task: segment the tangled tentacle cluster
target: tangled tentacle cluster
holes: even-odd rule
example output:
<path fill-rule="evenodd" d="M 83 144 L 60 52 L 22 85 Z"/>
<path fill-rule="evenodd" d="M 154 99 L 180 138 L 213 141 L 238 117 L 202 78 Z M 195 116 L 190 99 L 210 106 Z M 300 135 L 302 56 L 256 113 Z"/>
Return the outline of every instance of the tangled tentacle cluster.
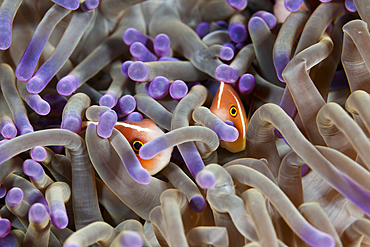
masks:
<path fill-rule="evenodd" d="M 170 0 L 161 1 L 147 0 L 2 0 L 0 11 L 0 246 L 58 247 L 107 246 L 172 246 L 232 246 L 314 246 L 318 247 L 370 246 L 370 107 L 370 67 L 369 0 Z"/>

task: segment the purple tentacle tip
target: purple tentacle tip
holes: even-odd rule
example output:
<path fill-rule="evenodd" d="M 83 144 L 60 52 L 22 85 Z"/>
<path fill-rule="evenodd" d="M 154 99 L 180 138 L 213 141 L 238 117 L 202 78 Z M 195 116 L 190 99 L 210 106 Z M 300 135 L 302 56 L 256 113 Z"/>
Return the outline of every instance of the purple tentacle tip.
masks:
<path fill-rule="evenodd" d="M 283 78 L 282 74 L 285 68 L 290 61 L 290 57 L 289 54 L 283 53 L 278 53 L 274 55 L 274 64 L 276 72 L 278 78 L 281 82 L 285 82 L 284 78 Z"/>
<path fill-rule="evenodd" d="M 216 178 L 214 174 L 212 172 L 206 171 L 202 171 L 200 172 L 199 172 L 196 178 L 196 180 L 199 186 L 204 189 L 211 189 L 215 186 L 216 182 Z"/>
<path fill-rule="evenodd" d="M 9 233 L 11 234 L 8 234 L 4 237 L 2 238 L 0 235 L 0 246 L 9 247 L 18 246 L 17 243 L 17 241 L 13 234 Z M 1 228 L 1 224 L 0 226 Z"/>
<path fill-rule="evenodd" d="M 60 95 L 67 96 L 71 95 L 78 87 L 79 85 L 79 81 L 77 77 L 73 75 L 68 75 L 64 77 L 57 83 L 57 90 Z"/>
<path fill-rule="evenodd" d="M 262 11 L 258 11 L 252 15 L 252 17 L 257 16 L 263 19 L 269 28 L 270 29 L 272 29 L 276 26 L 277 20 L 275 16 L 273 14 L 266 11 L 260 10 Z"/>
<path fill-rule="evenodd" d="M 156 154 L 157 149 L 158 145 L 158 141 L 154 140 L 154 142 L 152 141 L 145 144 L 140 148 L 139 153 L 140 158 L 144 160 L 148 160 L 153 158 Z"/>
<path fill-rule="evenodd" d="M 167 34 L 162 33 L 160 34 L 159 34 L 155 37 L 153 45 L 154 45 L 154 50 L 157 55 L 161 57 L 163 56 L 167 56 L 171 53 L 170 44 L 171 46 L 171 41 Z"/>
<path fill-rule="evenodd" d="M 190 201 L 190 207 L 194 212 L 198 213 L 203 212 L 207 205 L 207 203 L 204 197 L 200 195 L 195 195 L 197 196 L 192 197 Z"/>
<path fill-rule="evenodd" d="M 250 31 L 254 31 L 265 27 L 266 25 L 267 27 L 267 25 L 264 20 L 261 17 L 255 16 L 251 18 L 248 23 L 248 27 Z"/>
<path fill-rule="evenodd" d="M 222 60 L 229 61 L 234 57 L 234 52 L 232 48 L 228 47 L 225 47 L 221 49 L 220 53 L 220 57 Z"/>
<path fill-rule="evenodd" d="M 144 241 L 142 237 L 138 232 L 132 231 L 123 231 L 125 232 L 121 235 L 120 240 L 119 242 L 122 247 L 142 247 L 144 243 Z"/>
<path fill-rule="evenodd" d="M 17 134 L 17 130 L 13 122 L 7 121 L 8 122 L 3 122 L 3 126 L 1 126 L 1 133 L 5 139 L 10 139 L 14 138 Z"/>
<path fill-rule="evenodd" d="M 0 219 L 0 238 L 3 238 L 8 235 L 11 229 L 11 224 L 9 220 L 5 218 L 1 218 L 3 219 Z"/>
<path fill-rule="evenodd" d="M 50 113 L 51 108 L 49 103 L 41 98 L 39 95 L 31 95 L 26 98 L 28 105 L 38 114 L 42 116 L 44 116 Z"/>
<path fill-rule="evenodd" d="M 183 98 L 183 97 L 187 95 L 188 91 L 188 87 L 186 83 L 184 81 L 180 80 L 174 80 L 170 85 L 169 90 L 170 96 L 174 99 L 179 100 Z"/>
<path fill-rule="evenodd" d="M 125 116 L 131 113 L 135 110 L 136 106 L 136 101 L 134 97 L 130 95 L 123 95 L 119 100 L 116 109 L 117 112 L 120 117 Z"/>
<path fill-rule="evenodd" d="M 117 122 L 118 118 L 116 112 L 112 110 L 111 110 L 102 114 L 102 115 L 99 120 L 97 128 L 97 132 L 100 137 L 105 138 L 109 138 L 111 135 L 114 127 Z"/>
<path fill-rule="evenodd" d="M 220 139 L 226 142 L 233 142 L 237 140 L 239 136 L 239 134 L 238 130 L 234 127 L 227 124 L 223 122 L 221 122 L 222 124 L 217 125 L 214 130 L 218 135 Z"/>
<path fill-rule="evenodd" d="M 133 38 L 136 33 L 139 32 L 137 29 L 133 28 L 129 28 L 125 30 L 123 34 L 122 38 L 125 44 L 129 46 L 130 45 L 134 42 L 135 42 Z"/>
<path fill-rule="evenodd" d="M 144 185 L 149 184 L 151 180 L 151 176 L 149 172 L 142 167 L 139 161 L 137 161 L 138 163 L 139 164 L 135 165 L 130 164 L 127 168 L 128 172 L 135 181 L 139 183 Z"/>
<path fill-rule="evenodd" d="M 196 28 L 196 32 L 201 39 L 205 36 L 210 32 L 210 24 L 207 22 L 201 22 L 201 24 L 200 22 Z"/>
<path fill-rule="evenodd" d="M 239 77 L 239 74 L 237 70 L 225 64 L 222 64 L 217 67 L 215 71 L 216 78 L 221 81 L 223 81 L 226 83 L 233 83 L 237 81 Z"/>
<path fill-rule="evenodd" d="M 249 94 L 254 88 L 256 84 L 256 82 L 254 76 L 251 74 L 248 73 L 243 75 L 239 78 L 238 84 L 237 84 L 239 92 L 242 94 Z"/>
<path fill-rule="evenodd" d="M 313 246 L 328 246 L 332 247 L 336 246 L 336 244 L 334 238 L 330 235 L 324 232 L 322 232 L 314 228 L 314 231 L 309 231 L 305 232 L 305 235 L 303 239 L 308 245 Z"/>
<path fill-rule="evenodd" d="M 143 120 L 143 117 L 141 113 L 137 112 L 133 112 L 131 113 L 126 116 L 122 118 L 122 121 L 132 121 L 139 122 Z"/>
<path fill-rule="evenodd" d="M 0 198 L 3 198 L 5 196 L 7 191 L 5 185 L 3 184 L 1 184 L 0 189 Z"/>
<path fill-rule="evenodd" d="M 32 76 L 34 71 L 30 71 L 29 66 L 24 65 L 27 63 L 22 63 L 22 58 L 21 60 L 16 68 L 15 74 L 18 79 L 25 82 L 29 80 Z"/>
<path fill-rule="evenodd" d="M 31 158 L 36 161 L 39 162 L 43 161 L 47 157 L 47 153 L 44 147 L 40 146 L 37 146 L 33 148 L 30 153 Z"/>
<path fill-rule="evenodd" d="M 142 62 L 138 61 L 133 63 L 128 67 L 128 75 L 132 80 L 140 82 L 143 82 L 148 80 L 150 74 L 149 73 L 149 68 Z"/>
<path fill-rule="evenodd" d="M 76 242 L 68 242 L 70 243 L 66 243 L 62 246 L 65 247 L 82 247 L 82 245 Z"/>
<path fill-rule="evenodd" d="M 128 73 L 128 69 L 131 64 L 135 62 L 132 62 L 134 61 L 128 60 L 124 62 L 121 67 L 121 71 L 124 76 L 129 77 Z"/>
<path fill-rule="evenodd" d="M 157 59 L 157 58 L 154 54 L 150 52 L 146 46 L 139 42 L 134 42 L 130 47 L 130 52 L 133 57 L 138 61 L 149 62 L 156 61 Z"/>
<path fill-rule="evenodd" d="M 13 187 L 13 188 L 9 190 L 6 196 L 5 201 L 7 205 L 14 207 L 19 205 L 23 199 L 24 195 L 22 189 L 21 189 L 17 187 Z"/>
<path fill-rule="evenodd" d="M 66 129 L 71 131 L 75 133 L 79 133 L 81 129 L 82 120 L 81 119 L 78 115 L 68 114 L 70 115 L 66 116 L 62 119 L 61 128 L 62 129 Z"/>
<path fill-rule="evenodd" d="M 23 168 L 23 172 L 28 176 L 32 178 L 37 179 L 44 175 L 44 171 L 41 165 L 37 162 L 31 159 L 28 159 L 24 161 L 22 168 Z"/>
<path fill-rule="evenodd" d="M 49 217 L 46 207 L 42 204 L 40 203 L 36 203 L 32 205 L 29 210 L 29 220 L 34 222 L 37 223 L 41 223 L 46 220 L 47 217 Z"/>
<path fill-rule="evenodd" d="M 236 43 L 240 43 L 244 42 L 247 38 L 248 33 L 246 28 L 243 24 L 236 22 L 235 23 L 231 23 L 229 26 L 229 34 L 232 41 Z"/>
<path fill-rule="evenodd" d="M 1 22 L 0 29 L 0 50 L 6 50 L 11 46 L 12 40 L 12 22 L 11 18 L 3 11 L 1 12 L 0 13 L 0 24 Z"/>
<path fill-rule="evenodd" d="M 33 76 L 27 83 L 26 87 L 29 93 L 30 92 L 32 94 L 36 94 L 41 92 L 45 87 L 46 86 L 43 79 L 37 76 Z"/>
<path fill-rule="evenodd" d="M 80 5 L 80 1 L 78 0 L 53 0 L 51 1 L 67 9 L 72 10 L 76 10 Z"/>
<path fill-rule="evenodd" d="M 247 5 L 247 0 L 227 0 L 228 5 L 233 8 L 237 10 L 243 10 Z"/>
<path fill-rule="evenodd" d="M 287 10 L 291 12 L 295 12 L 302 6 L 303 0 L 284 0 L 284 5 Z"/>
<path fill-rule="evenodd" d="M 86 1 L 81 4 L 81 9 L 86 12 L 88 12 L 92 10 L 93 10 L 98 7 L 99 3 L 99 0 L 84 0 Z"/>
<path fill-rule="evenodd" d="M 354 0 L 345 0 L 345 5 L 346 9 L 350 12 L 356 12 L 357 10 L 357 9 L 353 1 Z"/>
<path fill-rule="evenodd" d="M 168 93 L 170 85 L 170 84 L 169 80 L 165 77 L 161 76 L 158 76 L 152 80 L 149 85 L 149 94 L 152 98 L 157 99 L 159 99 L 165 97 Z"/>
<path fill-rule="evenodd" d="M 135 42 L 139 42 L 143 44 L 144 45 L 152 45 L 152 43 L 151 38 L 142 33 L 136 29 L 134 28 L 129 28 L 125 30 L 122 37 L 125 44 L 130 46 L 131 45 Z"/>
<path fill-rule="evenodd" d="M 106 106 L 110 108 L 114 107 L 117 103 L 118 99 L 116 95 L 113 94 L 108 92 L 109 93 L 107 93 L 103 96 L 100 98 L 99 103 L 100 106 Z"/>
<path fill-rule="evenodd" d="M 55 227 L 59 229 L 63 229 L 66 228 L 69 222 L 67 212 L 63 210 L 57 210 L 52 212 L 51 213 L 51 219 L 52 223 Z"/>

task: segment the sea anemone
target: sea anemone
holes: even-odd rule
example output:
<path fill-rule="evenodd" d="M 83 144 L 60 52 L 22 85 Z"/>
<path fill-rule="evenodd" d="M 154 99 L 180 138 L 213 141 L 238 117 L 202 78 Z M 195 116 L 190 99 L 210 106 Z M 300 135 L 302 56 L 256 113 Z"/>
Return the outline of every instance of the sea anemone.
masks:
<path fill-rule="evenodd" d="M 0 246 L 71 247 L 94 246 L 130 247 L 151 246 L 213 246 L 226 247 L 253 246 L 330 247 L 370 245 L 370 118 L 369 55 L 370 45 L 368 0 L 145 0 L 2 0 L 0 8 L 0 231 Z"/>

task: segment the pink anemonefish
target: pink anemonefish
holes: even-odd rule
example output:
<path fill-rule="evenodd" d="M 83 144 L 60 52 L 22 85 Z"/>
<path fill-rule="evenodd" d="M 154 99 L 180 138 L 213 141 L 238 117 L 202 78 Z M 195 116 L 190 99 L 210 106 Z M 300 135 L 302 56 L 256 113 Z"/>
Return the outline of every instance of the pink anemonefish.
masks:
<path fill-rule="evenodd" d="M 114 128 L 121 132 L 125 137 L 131 146 L 142 166 L 145 169 L 152 175 L 156 174 L 166 166 L 170 162 L 171 155 L 173 148 L 166 149 L 151 159 L 149 160 L 145 160 L 141 159 L 138 153 L 142 145 L 165 134 L 153 121 L 148 119 L 144 119 L 139 122 L 131 121 L 117 122 Z M 83 128 L 87 126 L 90 122 L 83 122 Z M 96 124 L 98 122 L 93 122 Z"/>
<path fill-rule="evenodd" d="M 231 121 L 239 132 L 239 136 L 237 140 L 233 142 L 220 141 L 220 146 L 224 148 L 233 153 L 239 152 L 245 149 L 246 141 L 246 132 L 248 121 L 246 115 L 245 109 L 236 91 L 232 86 L 221 81 L 219 88 L 213 100 L 210 110 L 213 113 L 217 116 L 223 121 Z"/>

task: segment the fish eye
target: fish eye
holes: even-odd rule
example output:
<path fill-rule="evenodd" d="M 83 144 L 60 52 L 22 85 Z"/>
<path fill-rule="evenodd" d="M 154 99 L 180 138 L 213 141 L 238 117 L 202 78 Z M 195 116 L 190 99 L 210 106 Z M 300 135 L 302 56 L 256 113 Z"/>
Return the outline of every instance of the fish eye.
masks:
<path fill-rule="evenodd" d="M 234 106 L 232 106 L 229 111 L 229 112 L 232 117 L 236 117 L 238 113 L 238 111 L 236 107 Z"/>
<path fill-rule="evenodd" d="M 138 153 L 140 149 L 143 145 L 143 144 L 140 140 L 136 140 L 132 143 L 132 147 L 136 154 L 137 153 Z"/>

